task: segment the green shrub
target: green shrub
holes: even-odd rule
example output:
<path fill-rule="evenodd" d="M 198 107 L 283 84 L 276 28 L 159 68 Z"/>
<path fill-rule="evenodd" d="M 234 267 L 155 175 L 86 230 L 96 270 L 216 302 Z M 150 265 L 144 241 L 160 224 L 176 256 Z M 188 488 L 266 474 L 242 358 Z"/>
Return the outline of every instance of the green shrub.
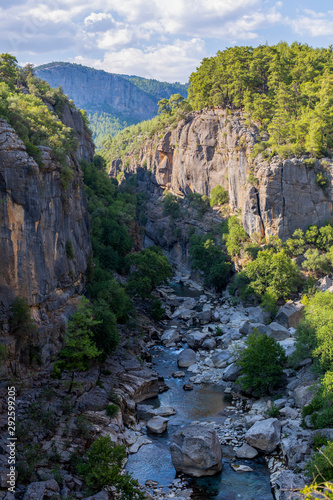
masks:
<path fill-rule="evenodd" d="M 30 309 L 25 299 L 21 297 L 17 297 L 14 301 L 11 307 L 11 312 L 12 314 L 10 322 L 11 330 L 18 339 L 20 343 L 24 337 L 32 338 L 36 331 L 36 326 L 30 315 Z"/>
<path fill-rule="evenodd" d="M 25 144 L 27 154 L 34 159 L 40 168 L 44 167 L 43 166 L 42 158 L 42 154 L 40 148 L 37 146 L 36 146 L 29 141 L 26 141 Z"/>
<path fill-rule="evenodd" d="M 249 285 L 250 281 L 243 270 L 237 273 L 233 280 L 230 284 L 229 289 L 229 291 L 231 295 L 235 295 L 237 290 L 241 299 L 242 300 L 246 300 L 251 293 L 252 293 L 250 289 L 249 290 Z"/>
<path fill-rule="evenodd" d="M 321 249 L 326 250 L 328 251 L 333 244 L 333 226 L 330 224 L 326 224 L 328 225 L 325 225 L 319 229 L 319 233 L 316 241 L 316 245 Z"/>
<path fill-rule="evenodd" d="M 165 215 L 169 215 L 172 219 L 176 219 L 180 217 L 181 215 L 181 210 L 180 205 L 176 196 L 170 193 L 166 193 L 164 197 L 163 202 L 163 214 Z"/>
<path fill-rule="evenodd" d="M 84 371 L 88 369 L 92 361 L 101 354 L 92 338 L 93 336 L 93 329 L 98 323 L 93 317 L 91 307 L 87 299 L 81 298 L 77 308 L 68 323 L 65 339 L 65 347 L 58 353 L 59 361 L 55 362 L 58 367 L 72 372 L 72 379 L 69 389 L 69 393 L 73 385 L 75 371 Z"/>
<path fill-rule="evenodd" d="M 221 205 L 228 202 L 229 197 L 228 192 L 227 190 L 220 185 L 217 185 L 217 186 L 213 188 L 211 192 L 210 203 L 211 207 L 215 206 L 216 205 Z"/>
<path fill-rule="evenodd" d="M 91 434 L 93 430 L 92 424 L 91 424 L 87 418 L 82 415 L 78 415 L 80 416 L 77 416 L 74 422 L 75 424 L 77 433 L 79 437 L 82 437 L 87 439 Z"/>
<path fill-rule="evenodd" d="M 210 201 L 208 197 L 204 195 L 203 196 L 198 193 L 190 193 L 187 197 L 188 200 L 191 206 L 192 206 L 198 211 L 198 215 L 201 217 L 209 210 L 210 206 Z"/>
<path fill-rule="evenodd" d="M 261 307 L 262 307 L 271 314 L 271 319 L 275 317 L 278 311 L 277 301 L 278 297 L 276 293 L 272 291 L 272 290 L 269 286 L 264 293 L 262 297 Z"/>
<path fill-rule="evenodd" d="M 257 154 L 263 153 L 268 146 L 268 143 L 266 142 L 259 142 L 255 144 L 251 153 L 251 158 L 254 158 L 259 155 Z"/>
<path fill-rule="evenodd" d="M 227 221 L 227 227 L 223 226 L 224 233 L 222 238 L 225 243 L 227 249 L 228 255 L 232 257 L 236 256 L 240 254 L 242 248 L 242 244 L 249 238 L 237 216 L 230 216 Z"/>
<path fill-rule="evenodd" d="M 144 496 L 142 492 L 138 489 L 138 485 L 137 481 L 133 480 L 128 473 L 122 474 L 122 466 L 126 456 L 125 446 L 117 446 L 113 444 L 109 436 L 99 438 L 93 443 L 87 452 L 78 464 L 77 469 L 82 476 L 84 480 L 91 492 L 97 492 L 108 486 L 112 486 L 116 488 L 117 492 L 122 494 L 122 499 L 135 500 L 143 500 Z"/>
<path fill-rule="evenodd" d="M 329 481 L 333 479 L 333 442 L 328 442 L 327 446 L 322 450 L 320 450 L 313 455 L 309 460 L 306 465 L 305 471 L 307 476 L 315 481 L 319 478 L 320 481 Z"/>
<path fill-rule="evenodd" d="M 309 226 L 305 234 L 306 243 L 315 244 L 319 233 L 319 230 L 317 226 L 315 225 L 311 225 L 313 226 Z"/>
<path fill-rule="evenodd" d="M 317 451 L 317 449 L 322 447 L 323 446 L 327 446 L 328 442 L 327 438 L 320 433 L 318 431 L 313 438 L 313 446 Z"/>
<path fill-rule="evenodd" d="M 292 238 L 287 239 L 286 243 L 285 243 L 287 251 L 289 255 L 294 256 L 300 255 L 304 253 L 305 239 L 304 233 L 301 229 L 297 229 L 293 234 Z"/>
<path fill-rule="evenodd" d="M 274 404 L 273 403 L 266 413 L 269 418 L 278 418 L 280 414 L 279 412 L 279 408 Z"/>
<path fill-rule="evenodd" d="M 304 165 L 308 168 L 311 169 L 314 167 L 317 161 L 316 158 L 310 158 L 303 160 Z"/>
<path fill-rule="evenodd" d="M 163 283 L 167 283 L 172 276 L 172 268 L 167 258 L 163 253 L 161 248 L 153 246 L 135 254 L 131 254 L 129 260 L 135 270 L 130 274 L 128 282 L 128 289 L 132 295 L 138 295 L 141 297 L 148 297 L 152 290 Z"/>
<path fill-rule="evenodd" d="M 216 245 L 212 239 L 205 236 L 192 235 L 190 238 L 190 249 L 191 265 L 193 269 L 198 269 L 204 272 L 205 280 L 205 285 L 215 287 L 219 291 L 223 290 L 228 282 L 230 274 L 230 263 L 226 262 L 226 257 L 222 251 L 222 249 Z"/>
<path fill-rule="evenodd" d="M 328 180 L 324 175 L 322 172 L 318 172 L 316 176 L 316 184 L 323 189 L 323 190 L 327 188 L 328 184 Z"/>
<path fill-rule="evenodd" d="M 72 240 L 67 240 L 66 243 L 66 254 L 69 259 L 74 259 L 75 257 L 75 255 Z"/>
<path fill-rule="evenodd" d="M 116 316 L 112 311 L 109 304 L 103 299 L 97 299 L 92 306 L 92 312 L 96 322 L 92 329 L 97 347 L 107 354 L 110 354 L 115 351 L 119 343 L 120 339 L 118 332 Z"/>
<path fill-rule="evenodd" d="M 108 404 L 106 408 L 106 413 L 110 418 L 114 418 L 118 413 L 119 409 L 119 407 L 114 404 Z"/>
<path fill-rule="evenodd" d="M 318 249 L 309 249 L 305 252 L 305 256 L 306 260 L 302 264 L 302 268 L 308 271 L 311 271 L 317 273 L 330 273 L 332 269 L 332 262 L 330 258 L 325 254 L 320 253 Z"/>
<path fill-rule="evenodd" d="M 242 373 L 238 380 L 245 390 L 252 390 L 254 395 L 261 396 L 278 386 L 282 382 L 283 369 L 287 359 L 283 348 L 279 345 L 275 339 L 259 333 L 257 329 L 254 329 L 254 333 L 249 335 L 245 341 L 245 349 L 239 353 L 236 363 L 242 368 Z"/>
<path fill-rule="evenodd" d="M 154 320 L 159 321 L 164 317 L 165 313 L 165 309 L 163 308 L 161 300 L 153 296 L 151 296 L 151 297 L 148 301 L 148 310 L 150 315 Z"/>

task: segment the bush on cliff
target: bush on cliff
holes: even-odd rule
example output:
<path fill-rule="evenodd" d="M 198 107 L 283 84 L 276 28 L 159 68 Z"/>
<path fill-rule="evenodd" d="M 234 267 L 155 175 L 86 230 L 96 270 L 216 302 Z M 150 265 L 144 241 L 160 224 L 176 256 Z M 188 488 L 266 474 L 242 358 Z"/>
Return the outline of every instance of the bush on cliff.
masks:
<path fill-rule="evenodd" d="M 97 438 L 82 458 L 77 461 L 77 470 L 82 476 L 91 493 L 95 493 L 108 486 L 112 486 L 116 488 L 117 493 L 121 493 L 121 498 L 128 500 L 144 500 L 144 494 L 139 490 L 137 481 L 132 479 L 128 472 L 122 473 L 122 467 L 126 457 L 126 453 L 125 446 L 116 446 L 111 440 L 109 436 Z"/>
<path fill-rule="evenodd" d="M 253 391 L 253 395 L 262 396 L 278 386 L 282 380 L 284 366 L 287 358 L 283 349 L 273 338 L 260 334 L 258 330 L 254 328 L 254 333 L 249 335 L 245 341 L 246 348 L 238 354 L 237 363 L 242 369 L 242 373 L 238 380 L 241 384 L 244 390 L 249 391 Z"/>
<path fill-rule="evenodd" d="M 8 54 L 0 54 L 0 117 L 5 118 L 15 130 L 19 137 L 26 145 L 28 153 L 41 165 L 40 154 L 34 147 L 39 145 L 52 147 L 54 157 L 64 164 L 66 163 L 66 156 L 77 149 L 77 141 L 73 130 L 63 124 L 59 119 L 62 115 L 62 110 L 66 103 L 71 107 L 74 107 L 60 89 L 52 89 L 49 85 L 38 78 L 34 77 L 32 69 L 27 70 L 18 68 L 16 59 Z M 29 93 L 22 93 L 21 88 L 29 88 Z M 54 112 L 49 109 L 46 102 L 54 106 Z"/>
<path fill-rule="evenodd" d="M 227 190 L 220 185 L 217 185 L 217 186 L 213 188 L 211 192 L 210 203 L 211 207 L 215 206 L 216 205 L 221 205 L 228 202 L 229 197 L 228 192 Z"/>

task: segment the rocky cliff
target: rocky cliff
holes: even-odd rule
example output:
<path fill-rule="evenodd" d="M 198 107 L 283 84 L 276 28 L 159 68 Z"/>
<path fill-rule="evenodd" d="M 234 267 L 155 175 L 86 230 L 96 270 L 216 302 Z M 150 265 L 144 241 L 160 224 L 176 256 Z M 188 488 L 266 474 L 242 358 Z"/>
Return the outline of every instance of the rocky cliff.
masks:
<path fill-rule="evenodd" d="M 245 229 L 250 234 L 256 232 L 266 235 L 275 234 L 285 240 L 298 228 L 306 229 L 308 225 L 314 224 L 321 225 L 326 220 L 331 220 L 333 215 L 333 205 L 332 181 L 333 165 L 330 159 L 317 160 L 314 165 L 308 166 L 303 162 L 307 157 L 282 160 L 276 155 L 270 159 L 265 159 L 260 155 L 255 159 L 250 158 L 255 143 L 268 137 L 260 138 L 259 129 L 254 125 L 247 125 L 242 113 L 218 109 L 206 110 L 189 115 L 172 130 L 167 131 L 162 138 L 149 139 L 144 142 L 138 154 L 130 156 L 129 172 L 139 172 L 145 164 L 149 173 L 146 177 L 148 190 L 158 192 L 165 188 L 178 195 L 185 196 L 192 191 L 209 196 L 214 186 L 221 185 L 229 191 L 229 203 L 232 211 L 241 213 Z M 120 159 L 114 159 L 111 164 L 110 175 L 115 176 L 123 168 Z M 327 182 L 327 187 L 323 189 L 317 182 L 318 174 L 323 175 Z"/>
<path fill-rule="evenodd" d="M 43 164 L 40 168 L 27 153 L 25 146 L 5 120 L 0 119 L 0 310 L 0 330 L 3 334 L 0 341 L 7 345 L 7 351 L 12 368 L 16 366 L 20 355 L 16 345 L 16 339 L 10 336 L 9 319 L 9 309 L 15 297 L 19 295 L 25 298 L 31 308 L 33 316 L 39 327 L 34 339 L 27 339 L 31 345 L 40 347 L 44 362 L 51 356 L 57 342 L 61 344 L 61 331 L 59 319 L 63 308 L 68 307 L 69 299 L 82 290 L 84 274 L 86 270 L 91 249 L 89 220 L 80 167 L 74 155 L 67 159 L 67 166 L 60 165 L 53 159 L 50 148 L 41 147 Z M 82 156 L 88 159 L 94 145 L 82 136 Z M 79 115 L 69 113 L 80 126 L 77 131 L 83 130 L 83 122 Z"/>
<path fill-rule="evenodd" d="M 79 65 L 62 63 L 54 64 L 35 69 L 35 74 L 45 80 L 53 87 L 61 86 L 66 94 L 75 101 L 76 105 L 89 112 L 103 112 L 110 113 L 116 116 L 127 117 L 135 121 L 147 120 L 157 114 L 157 101 L 151 96 L 134 85 L 129 81 L 118 75 L 96 70 Z"/>

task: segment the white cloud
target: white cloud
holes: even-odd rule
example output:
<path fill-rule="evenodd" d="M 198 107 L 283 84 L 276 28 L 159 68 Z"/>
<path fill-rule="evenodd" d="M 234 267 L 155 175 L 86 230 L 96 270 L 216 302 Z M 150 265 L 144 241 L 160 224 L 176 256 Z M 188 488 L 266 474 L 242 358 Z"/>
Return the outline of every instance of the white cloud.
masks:
<path fill-rule="evenodd" d="M 107 52 L 103 60 L 96 60 L 79 57 L 75 58 L 75 62 L 87 65 L 113 73 L 136 74 L 148 78 L 153 78 L 165 81 L 179 81 L 183 82 L 187 81 L 189 75 L 199 64 L 204 55 L 205 42 L 200 39 L 194 38 L 188 41 L 176 40 L 173 45 L 168 44 L 162 45 L 152 46 L 146 49 L 132 48 L 134 47 L 125 48 L 119 51 L 111 51 Z"/>
<path fill-rule="evenodd" d="M 333 33 L 333 12 L 329 11 L 326 13 L 320 12 L 316 12 L 308 9 L 304 10 L 304 15 L 299 16 L 297 19 L 288 19 L 288 23 L 297 34 L 302 35 L 306 34 L 312 37 L 332 37 Z"/>

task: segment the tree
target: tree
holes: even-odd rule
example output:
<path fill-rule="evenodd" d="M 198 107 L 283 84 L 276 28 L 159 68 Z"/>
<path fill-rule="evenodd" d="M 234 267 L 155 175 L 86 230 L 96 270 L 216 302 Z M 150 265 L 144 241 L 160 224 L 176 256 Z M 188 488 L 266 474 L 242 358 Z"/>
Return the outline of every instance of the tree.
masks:
<path fill-rule="evenodd" d="M 138 295 L 143 298 L 149 296 L 151 292 L 155 287 L 167 282 L 172 276 L 172 268 L 167 258 L 163 253 L 161 248 L 154 246 L 129 256 L 129 261 L 134 267 L 133 272 L 129 275 L 128 288 L 133 295 Z"/>
<path fill-rule="evenodd" d="M 249 286 L 256 294 L 263 295 L 268 287 L 277 297 L 285 299 L 289 298 L 292 293 L 296 292 L 297 288 L 301 282 L 301 276 L 300 271 L 295 263 L 287 256 L 283 250 L 279 252 L 275 253 L 271 250 L 265 250 L 258 253 L 257 259 L 247 264 L 245 268 L 245 273 L 251 282 Z"/>
<path fill-rule="evenodd" d="M 210 204 L 212 207 L 216 205 L 221 205 L 228 202 L 228 191 L 220 185 L 218 185 L 212 189 L 211 193 Z"/>
<path fill-rule="evenodd" d="M 302 264 L 303 269 L 317 273 L 330 273 L 332 266 L 332 262 L 327 254 L 323 254 L 316 248 L 314 249 L 309 249 L 305 252 L 305 256 L 306 260 Z"/>
<path fill-rule="evenodd" d="M 278 386 L 281 382 L 282 378 L 284 365 L 287 359 L 283 348 L 278 344 L 276 340 L 266 335 L 260 334 L 258 330 L 254 328 L 254 333 L 249 335 L 245 341 L 245 349 L 239 353 L 236 363 L 242 368 L 242 373 L 239 380 L 244 390 L 253 390 L 254 395 L 261 396 Z"/>
<path fill-rule="evenodd" d="M 60 360 L 56 363 L 56 367 L 72 371 L 72 377 L 68 393 L 72 392 L 71 391 L 74 379 L 75 371 L 83 371 L 87 370 L 92 360 L 96 359 L 101 353 L 97 348 L 93 338 L 93 328 L 100 323 L 94 319 L 89 301 L 83 297 L 80 301 L 78 306 L 68 323 L 65 339 L 65 347 L 59 353 Z"/>
<path fill-rule="evenodd" d="M 90 447 L 86 454 L 79 461 L 77 468 L 78 472 L 82 475 L 91 492 L 95 493 L 107 486 L 112 486 L 116 488 L 117 492 L 122 494 L 121 498 L 125 500 L 143 500 L 144 494 L 139 490 L 137 481 L 133 480 L 128 473 L 122 473 L 122 469 L 123 463 L 126 457 L 126 451 L 124 446 L 116 446 L 111 440 L 109 436 L 97 438 Z"/>
<path fill-rule="evenodd" d="M 13 56 L 7 53 L 2 53 L 0 56 L 0 80 L 5 82 L 12 88 L 14 88 L 14 83 L 17 77 L 18 73 L 18 68 L 17 59 Z"/>
<path fill-rule="evenodd" d="M 232 216 L 228 218 L 227 225 L 227 229 L 225 234 L 223 234 L 222 238 L 226 245 L 227 251 L 230 256 L 233 257 L 240 254 L 242 248 L 242 244 L 248 237 L 248 236 L 237 216 Z"/>

